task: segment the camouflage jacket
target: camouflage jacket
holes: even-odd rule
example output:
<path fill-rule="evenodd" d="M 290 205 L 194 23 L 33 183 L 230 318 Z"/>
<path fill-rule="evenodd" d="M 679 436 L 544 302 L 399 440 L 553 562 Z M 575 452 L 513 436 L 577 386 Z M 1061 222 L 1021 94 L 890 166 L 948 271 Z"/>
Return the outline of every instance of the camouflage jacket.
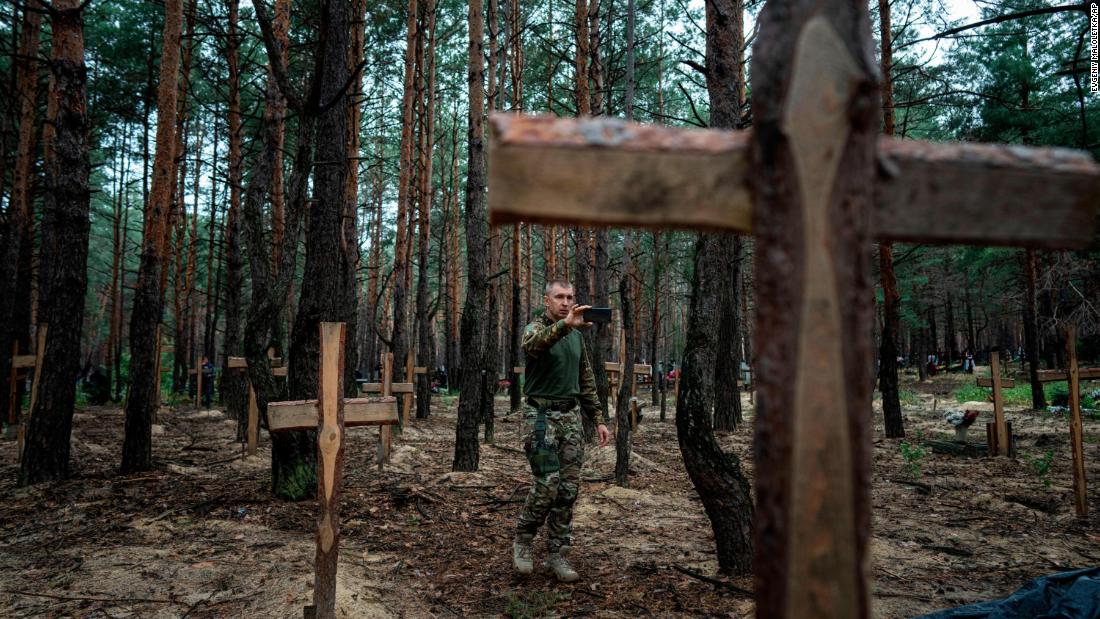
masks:
<path fill-rule="evenodd" d="M 526 357 L 526 366 L 524 380 L 524 396 L 540 399 L 577 399 L 583 412 L 595 423 L 609 423 L 598 398 L 594 374 L 581 333 L 566 325 L 564 320 L 554 321 L 544 313 L 525 327 L 522 340 L 522 347 Z"/>

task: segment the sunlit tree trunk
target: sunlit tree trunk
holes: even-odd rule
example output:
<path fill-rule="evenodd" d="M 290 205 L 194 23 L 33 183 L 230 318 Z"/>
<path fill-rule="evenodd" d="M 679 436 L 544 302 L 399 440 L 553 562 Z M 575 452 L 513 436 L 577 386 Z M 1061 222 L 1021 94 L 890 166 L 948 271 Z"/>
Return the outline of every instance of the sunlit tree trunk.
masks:
<path fill-rule="evenodd" d="M 165 0 L 165 16 L 158 91 L 158 111 L 156 149 L 149 200 L 144 207 L 142 254 L 130 325 L 131 362 L 129 395 L 127 403 L 121 471 L 127 473 L 149 470 L 152 466 L 151 428 L 153 416 L 159 400 L 156 369 L 157 329 L 163 310 L 163 294 L 161 280 L 164 258 L 163 253 L 169 211 L 172 205 L 172 195 L 180 51 L 183 10 L 182 0 Z"/>

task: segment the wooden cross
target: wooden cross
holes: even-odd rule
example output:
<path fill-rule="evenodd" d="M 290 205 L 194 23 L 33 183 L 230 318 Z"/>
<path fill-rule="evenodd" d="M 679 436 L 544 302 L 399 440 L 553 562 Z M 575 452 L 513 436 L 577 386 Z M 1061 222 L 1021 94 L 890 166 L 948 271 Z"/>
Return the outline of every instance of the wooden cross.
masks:
<path fill-rule="evenodd" d="M 869 617 L 870 457 L 872 383 L 870 243 L 874 240 L 1080 248 L 1092 242 L 1100 184 L 1100 170 L 1088 154 L 1063 149 L 971 144 L 939 144 L 877 137 L 880 106 L 866 4 L 836 1 L 771 0 L 760 13 L 753 59 L 753 132 L 698 130 L 639 125 L 609 118 L 561 119 L 498 114 L 491 117 L 489 209 L 493 225 L 529 221 L 556 224 L 722 230 L 756 234 L 757 380 L 761 396 L 754 425 L 757 446 L 754 570 L 758 617 Z"/>
<path fill-rule="evenodd" d="M 1002 387 L 1010 388 L 1015 386 L 1015 381 L 1001 377 L 999 351 L 991 351 L 990 365 L 991 369 L 991 378 L 980 377 L 976 379 L 976 384 L 981 387 L 991 387 L 992 391 L 994 414 L 994 431 L 991 437 L 989 455 L 1007 456 L 1009 452 L 1011 439 L 1008 432 L 1004 409 Z"/>
<path fill-rule="evenodd" d="M 346 328 L 345 323 L 320 323 L 321 359 L 318 380 L 318 398 L 314 400 L 269 403 L 267 413 L 269 430 L 273 432 L 316 429 L 318 446 L 317 465 L 319 515 L 316 542 L 314 601 L 315 616 L 324 619 L 335 617 L 336 586 L 339 534 L 339 493 L 344 460 L 345 428 L 369 425 L 392 425 L 398 422 L 396 399 L 392 397 L 375 397 L 344 400 L 343 393 L 344 348 Z"/>
<path fill-rule="evenodd" d="M 16 422 L 16 412 L 18 408 L 17 393 L 17 385 L 20 378 L 17 370 L 34 368 L 33 376 L 30 403 L 27 413 L 17 426 L 17 462 L 21 462 L 24 445 L 27 423 L 36 403 L 39 383 L 42 371 L 43 356 L 48 328 L 48 323 L 40 323 L 36 330 L 36 345 L 34 354 L 18 355 L 18 341 L 13 342 L 12 359 L 9 381 L 9 393 L 8 424 L 10 429 Z"/>
<path fill-rule="evenodd" d="M 258 443 L 258 408 L 255 390 L 245 373 L 248 384 L 248 399 L 246 441 L 244 448 L 246 457 L 256 455 Z M 287 377 L 287 369 L 282 363 L 282 358 L 273 356 L 273 350 L 268 350 L 269 361 L 272 367 L 272 374 L 276 377 Z M 247 370 L 247 359 L 243 357 L 232 357 L 228 357 L 227 366 L 228 370 Z"/>

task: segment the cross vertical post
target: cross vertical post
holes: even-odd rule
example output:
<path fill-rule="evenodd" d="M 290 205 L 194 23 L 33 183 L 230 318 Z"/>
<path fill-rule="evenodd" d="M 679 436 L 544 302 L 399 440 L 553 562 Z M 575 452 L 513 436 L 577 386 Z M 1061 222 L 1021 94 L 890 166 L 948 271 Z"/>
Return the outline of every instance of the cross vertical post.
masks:
<path fill-rule="evenodd" d="M 319 508 L 315 570 L 314 603 L 319 617 L 334 616 L 339 534 L 339 489 L 343 466 L 344 449 L 343 355 L 346 327 L 344 323 L 320 323 L 321 360 L 318 379 L 317 430 L 318 449 L 317 454 Z"/>
<path fill-rule="evenodd" d="M 389 426 L 382 426 L 380 430 L 377 459 L 378 459 L 378 471 L 383 470 L 385 462 L 388 460 L 392 438 L 392 428 Z M 393 360 L 393 353 L 388 352 L 383 354 L 382 359 L 382 372 L 381 395 L 384 397 L 391 397 L 393 384 L 392 380 Z"/>
<path fill-rule="evenodd" d="M 321 352 L 318 381 L 318 398 L 314 400 L 273 402 L 268 405 L 268 426 L 270 432 L 316 429 L 318 450 L 317 469 L 319 510 L 316 540 L 314 602 L 312 609 L 307 606 L 306 615 L 326 619 L 335 617 L 336 583 L 339 537 L 339 499 L 344 459 L 345 431 L 346 427 L 395 424 L 398 420 L 396 401 L 393 397 L 344 399 L 343 394 L 344 345 L 346 333 L 346 324 L 324 322 L 319 325 Z"/>
<path fill-rule="evenodd" d="M 1008 435 L 1004 409 L 999 351 L 992 351 L 991 356 L 991 377 L 993 393 L 995 439 L 997 455 L 1002 456 L 1007 456 L 1009 452 L 1010 437 Z"/>

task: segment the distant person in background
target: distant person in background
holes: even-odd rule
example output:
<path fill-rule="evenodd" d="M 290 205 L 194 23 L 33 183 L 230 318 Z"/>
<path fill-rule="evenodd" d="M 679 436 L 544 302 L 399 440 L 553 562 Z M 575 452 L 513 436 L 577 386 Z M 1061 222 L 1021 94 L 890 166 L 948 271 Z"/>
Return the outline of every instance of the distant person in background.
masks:
<path fill-rule="evenodd" d="M 203 376 L 203 392 L 202 397 L 203 407 L 208 409 L 212 407 L 214 393 L 215 369 L 208 357 L 203 356 L 201 362 L 201 369 Z"/>

